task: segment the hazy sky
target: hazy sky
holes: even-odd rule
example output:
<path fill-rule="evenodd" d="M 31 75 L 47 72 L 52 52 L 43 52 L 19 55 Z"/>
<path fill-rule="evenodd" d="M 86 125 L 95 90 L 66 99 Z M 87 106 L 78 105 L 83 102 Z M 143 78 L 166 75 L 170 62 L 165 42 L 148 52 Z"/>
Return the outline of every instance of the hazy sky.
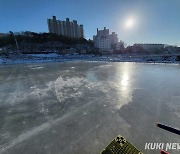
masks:
<path fill-rule="evenodd" d="M 163 43 L 176 45 L 180 45 L 180 0 L 0 0 L 0 32 L 16 31 L 21 31 L 48 32 L 47 19 L 52 17 L 52 15 L 56 15 L 58 19 L 63 20 L 67 17 L 71 20 L 77 20 L 79 24 L 83 24 L 86 38 L 92 39 L 92 37 L 96 32 L 97 28 L 101 29 L 105 26 L 110 29 L 110 32 L 117 32 L 119 39 L 124 41 L 128 44 L 139 43 Z M 133 18 L 136 24 L 130 29 L 125 29 L 124 25 L 126 20 L 130 17 Z"/>

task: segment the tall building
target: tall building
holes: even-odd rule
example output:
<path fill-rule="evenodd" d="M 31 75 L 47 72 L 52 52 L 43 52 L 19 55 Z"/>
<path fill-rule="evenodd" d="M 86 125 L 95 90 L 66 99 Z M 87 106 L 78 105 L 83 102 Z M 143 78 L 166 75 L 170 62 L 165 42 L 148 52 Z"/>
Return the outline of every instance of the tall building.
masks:
<path fill-rule="evenodd" d="M 105 26 L 103 30 L 98 30 L 97 28 L 97 35 L 93 36 L 94 46 L 100 50 L 101 51 L 108 51 L 110 52 L 116 49 L 116 46 L 118 42 L 117 34 L 114 33 L 116 32 L 112 32 L 112 34 L 109 34 L 109 29 L 105 29 L 107 28 Z"/>
<path fill-rule="evenodd" d="M 66 21 L 57 20 L 55 15 L 52 19 L 47 19 L 48 26 L 49 32 L 50 33 L 54 33 L 54 34 L 66 36 L 76 38 L 84 38 L 84 32 L 83 25 L 79 25 L 76 20 L 70 21 L 69 18 L 66 18 Z"/>

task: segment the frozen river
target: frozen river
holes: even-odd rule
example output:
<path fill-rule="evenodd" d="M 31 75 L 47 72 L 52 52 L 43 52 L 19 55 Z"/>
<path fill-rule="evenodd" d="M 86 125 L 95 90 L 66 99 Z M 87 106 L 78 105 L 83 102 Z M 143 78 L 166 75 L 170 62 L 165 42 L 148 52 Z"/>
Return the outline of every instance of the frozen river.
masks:
<path fill-rule="evenodd" d="M 79 62 L 56 63 L 40 64 L 2 65 L 0 65 L 0 154 L 90 154 L 94 154 L 98 153 L 110 143 L 113 138 L 120 134 L 126 138 L 143 152 L 152 154 L 159 153 L 159 150 L 145 150 L 145 143 L 179 143 L 180 139 L 178 135 L 173 134 L 160 129 L 155 126 L 157 121 L 172 126 L 180 128 L 180 66 L 176 65 L 153 64 L 125 63 L 84 62 Z M 177 150 L 170 151 L 175 154 L 180 152 Z"/>

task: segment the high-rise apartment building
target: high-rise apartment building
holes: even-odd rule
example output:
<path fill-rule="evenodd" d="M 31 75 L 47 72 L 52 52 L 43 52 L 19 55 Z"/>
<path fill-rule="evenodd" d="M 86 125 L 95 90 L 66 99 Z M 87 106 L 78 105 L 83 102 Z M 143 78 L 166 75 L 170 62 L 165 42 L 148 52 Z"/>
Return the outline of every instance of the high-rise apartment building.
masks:
<path fill-rule="evenodd" d="M 49 33 L 54 33 L 58 35 L 61 35 L 70 37 L 75 38 L 84 38 L 84 32 L 83 25 L 79 25 L 76 20 L 70 21 L 69 18 L 66 18 L 66 21 L 57 20 L 55 15 L 52 19 L 47 19 L 48 25 Z"/>

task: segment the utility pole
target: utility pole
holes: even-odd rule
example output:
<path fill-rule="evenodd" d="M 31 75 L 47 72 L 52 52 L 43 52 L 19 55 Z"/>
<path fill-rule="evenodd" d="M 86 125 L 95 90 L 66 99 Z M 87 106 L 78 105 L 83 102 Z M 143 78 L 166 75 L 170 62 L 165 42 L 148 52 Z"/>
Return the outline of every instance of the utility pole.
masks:
<path fill-rule="evenodd" d="M 16 45 L 18 55 L 20 52 L 19 53 L 19 48 L 16 36 L 14 34 L 11 30 L 10 33 L 11 34 L 12 34 L 14 38 Z"/>

